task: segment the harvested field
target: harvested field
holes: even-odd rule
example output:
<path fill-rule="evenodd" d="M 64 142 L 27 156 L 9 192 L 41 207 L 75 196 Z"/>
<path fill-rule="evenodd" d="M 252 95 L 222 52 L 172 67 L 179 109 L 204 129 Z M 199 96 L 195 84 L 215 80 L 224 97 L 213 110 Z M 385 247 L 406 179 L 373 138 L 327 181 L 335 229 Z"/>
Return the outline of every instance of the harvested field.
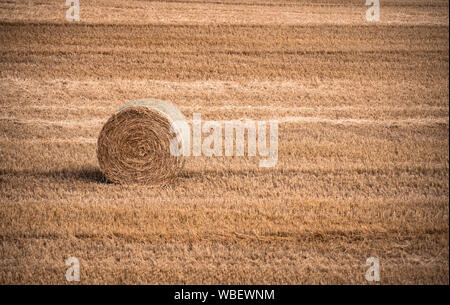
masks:
<path fill-rule="evenodd" d="M 381 22 L 366 22 L 364 1 L 316 0 L 118 1 L 81 1 L 80 22 L 66 22 L 64 0 L 20 1 L 0 0 L 0 284 L 67 284 L 65 259 L 76 256 L 81 262 L 81 284 L 369 284 L 365 278 L 367 257 L 378 257 L 381 264 L 381 284 L 449 284 L 449 1 L 404 0 L 381 1 Z M 148 96 L 175 103 L 187 118 L 199 112 L 204 120 L 230 120 L 242 118 L 279 121 L 279 150 L 276 168 L 259 168 L 256 157 L 189 157 L 178 180 L 163 188 L 108 183 L 100 172 L 96 155 L 97 137 L 104 123 L 119 107 Z"/>

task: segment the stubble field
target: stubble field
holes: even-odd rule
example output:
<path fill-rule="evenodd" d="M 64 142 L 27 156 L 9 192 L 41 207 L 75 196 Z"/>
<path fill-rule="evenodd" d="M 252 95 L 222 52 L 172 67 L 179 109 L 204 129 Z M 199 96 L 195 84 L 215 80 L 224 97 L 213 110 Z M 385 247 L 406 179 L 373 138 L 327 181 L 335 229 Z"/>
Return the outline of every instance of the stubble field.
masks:
<path fill-rule="evenodd" d="M 381 284 L 449 284 L 449 28 L 448 1 L 381 1 L 381 22 L 366 22 L 364 1 L 221 0 L 217 1 L 81 1 L 80 22 L 66 22 L 64 1 L 0 1 L 0 284 L 65 284 L 66 258 L 77 257 L 81 264 L 81 283 L 215 284 L 366 284 L 367 257 L 378 257 L 381 264 Z M 175 103 L 188 119 L 200 112 L 203 119 L 228 120 L 243 118 L 280 121 L 278 166 L 271 168 L 258 168 L 258 157 L 190 157 L 177 182 L 165 188 L 107 183 L 99 170 L 96 155 L 96 139 L 104 122 L 122 105 L 148 96 Z"/>

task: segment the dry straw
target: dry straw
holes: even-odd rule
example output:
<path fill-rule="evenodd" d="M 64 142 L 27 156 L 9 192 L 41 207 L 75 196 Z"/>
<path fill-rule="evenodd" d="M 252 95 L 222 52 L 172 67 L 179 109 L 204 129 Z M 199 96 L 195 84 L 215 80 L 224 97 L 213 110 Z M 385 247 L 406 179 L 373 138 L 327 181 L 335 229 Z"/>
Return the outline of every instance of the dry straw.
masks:
<path fill-rule="evenodd" d="M 176 121 L 185 120 L 183 114 L 172 104 L 154 99 L 146 99 L 137 101 L 127 105 L 118 110 L 104 125 L 99 135 L 97 153 L 100 168 L 106 178 L 115 183 L 126 184 L 136 183 L 150 185 L 164 185 L 171 182 L 175 178 L 182 168 L 184 163 L 182 156 L 178 157 L 172 155 L 170 151 L 170 143 L 176 136 L 181 147 L 182 143 L 181 136 L 171 129 L 172 123 Z"/>

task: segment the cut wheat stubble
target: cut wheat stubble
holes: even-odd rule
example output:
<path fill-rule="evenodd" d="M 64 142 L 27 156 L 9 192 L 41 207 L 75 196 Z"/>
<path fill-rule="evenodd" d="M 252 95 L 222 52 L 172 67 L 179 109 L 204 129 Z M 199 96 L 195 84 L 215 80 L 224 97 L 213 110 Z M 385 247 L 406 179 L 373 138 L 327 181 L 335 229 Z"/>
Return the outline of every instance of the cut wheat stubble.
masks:
<path fill-rule="evenodd" d="M 155 186 L 162 186 L 171 183 L 177 176 L 184 164 L 183 157 L 171 154 L 170 147 L 172 140 L 176 138 L 180 146 L 182 143 L 181 138 L 171 128 L 174 121 L 185 120 L 184 116 L 176 107 L 169 103 L 153 99 L 147 99 L 134 102 L 118 110 L 106 123 L 101 130 L 98 140 L 97 154 L 100 168 L 107 179 L 115 183 L 124 184 L 143 184 Z"/>

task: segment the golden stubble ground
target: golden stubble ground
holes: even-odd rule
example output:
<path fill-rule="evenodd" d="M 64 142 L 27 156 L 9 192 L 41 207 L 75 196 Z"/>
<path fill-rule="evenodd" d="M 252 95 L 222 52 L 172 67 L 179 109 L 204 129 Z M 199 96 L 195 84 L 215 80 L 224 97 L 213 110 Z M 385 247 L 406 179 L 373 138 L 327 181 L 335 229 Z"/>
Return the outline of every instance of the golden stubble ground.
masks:
<path fill-rule="evenodd" d="M 378 257 L 381 264 L 381 284 L 449 284 L 449 90 L 449 26 L 448 1 L 382 1 L 380 23 L 366 22 L 364 1 L 172 1 L 81 1 L 81 22 L 66 22 L 64 1 L 0 1 L 0 6 L 0 284 L 44 283 L 65 284 L 66 258 L 75 256 L 81 261 L 81 283 L 216 284 L 259 284 L 350 283 L 365 284 L 366 258 Z M 258 158 L 190 158 L 176 183 L 164 188 L 105 183 L 96 159 L 96 140 L 102 125 L 116 109 L 130 101 L 151 96 L 175 103 L 189 119 L 195 111 L 204 119 L 227 120 L 243 118 L 279 120 L 279 160 L 276 168 L 258 169 Z"/>

